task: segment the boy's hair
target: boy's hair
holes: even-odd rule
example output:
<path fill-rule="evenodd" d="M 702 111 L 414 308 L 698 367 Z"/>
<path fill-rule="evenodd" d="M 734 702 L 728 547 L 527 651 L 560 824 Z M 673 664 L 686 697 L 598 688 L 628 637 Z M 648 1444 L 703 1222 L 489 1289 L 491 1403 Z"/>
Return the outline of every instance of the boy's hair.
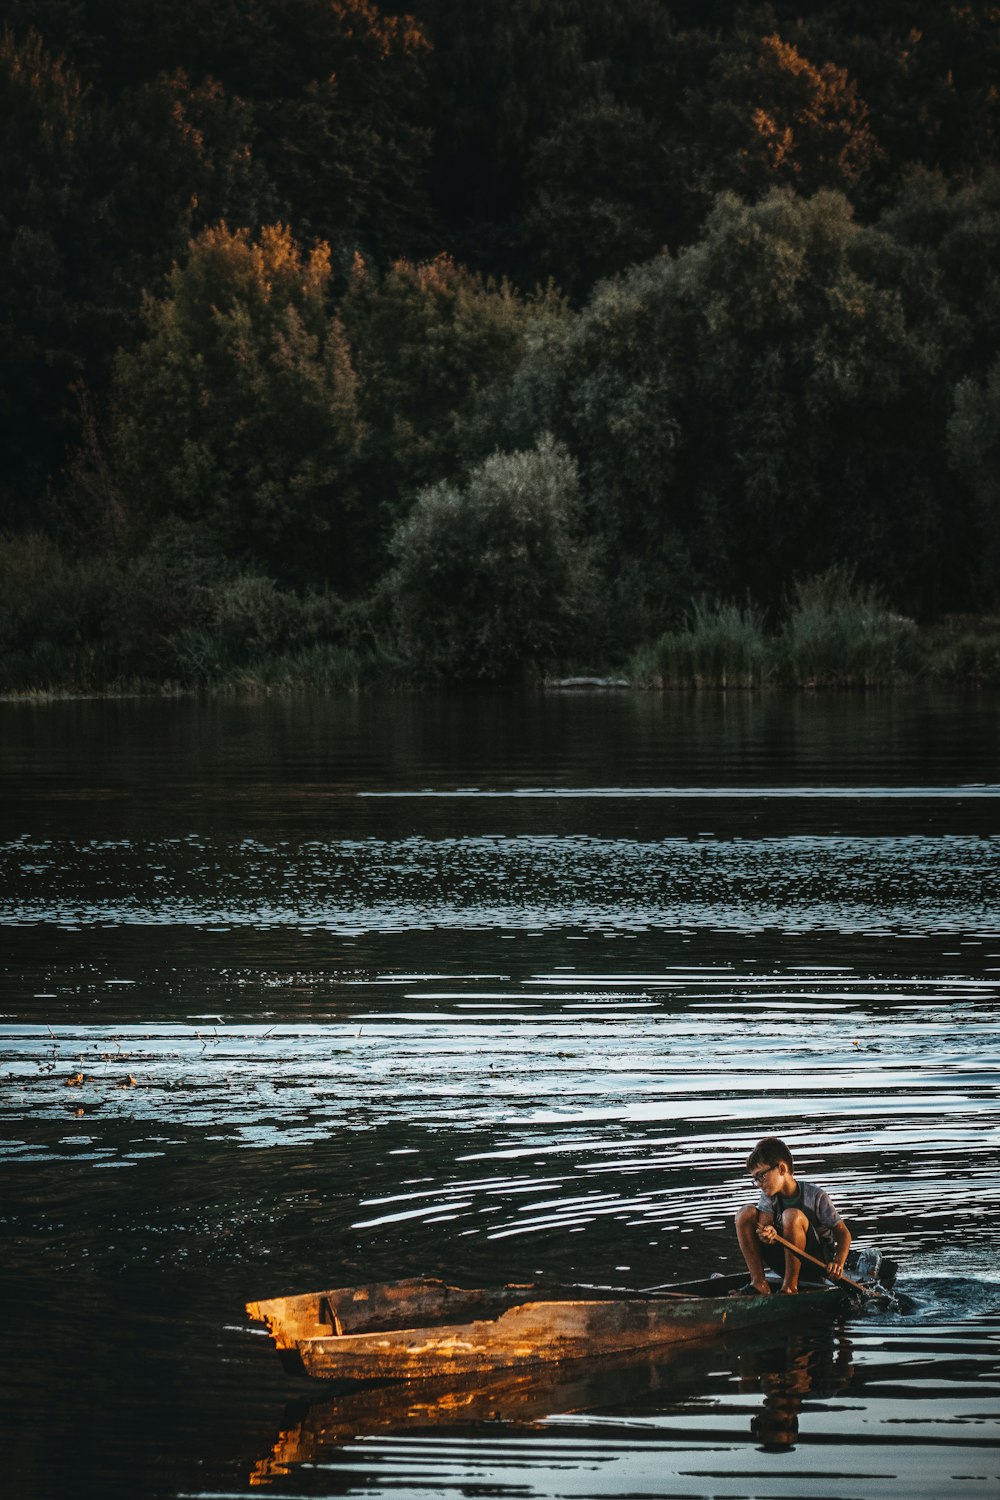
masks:
<path fill-rule="evenodd" d="M 751 1170 L 758 1166 L 765 1165 L 774 1167 L 780 1162 L 786 1162 L 790 1171 L 794 1169 L 791 1151 L 783 1141 L 775 1137 L 766 1137 L 760 1140 L 748 1158 L 747 1168 Z"/>

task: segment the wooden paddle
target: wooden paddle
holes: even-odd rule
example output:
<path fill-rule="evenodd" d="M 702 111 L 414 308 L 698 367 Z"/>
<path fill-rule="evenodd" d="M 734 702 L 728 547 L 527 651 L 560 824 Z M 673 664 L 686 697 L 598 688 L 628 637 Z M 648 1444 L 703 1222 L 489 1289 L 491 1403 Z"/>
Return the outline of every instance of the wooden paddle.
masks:
<path fill-rule="evenodd" d="M 842 1274 L 836 1275 L 828 1271 L 825 1263 L 807 1252 L 799 1248 L 776 1233 L 771 1243 L 777 1243 L 793 1253 L 802 1260 L 808 1261 L 823 1270 L 829 1280 L 847 1285 L 868 1298 L 876 1294 L 870 1289 Z"/>

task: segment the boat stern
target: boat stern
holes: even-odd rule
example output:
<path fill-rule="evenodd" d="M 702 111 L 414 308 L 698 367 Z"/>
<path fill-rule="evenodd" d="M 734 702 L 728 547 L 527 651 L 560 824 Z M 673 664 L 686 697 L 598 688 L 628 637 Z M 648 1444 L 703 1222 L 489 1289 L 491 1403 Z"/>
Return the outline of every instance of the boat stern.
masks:
<path fill-rule="evenodd" d="M 286 1297 L 249 1302 L 245 1305 L 247 1315 L 252 1321 L 265 1323 L 277 1350 L 295 1350 L 301 1340 L 328 1337 L 334 1330 L 328 1317 L 323 1317 L 323 1297 L 312 1294 L 295 1297 Z"/>

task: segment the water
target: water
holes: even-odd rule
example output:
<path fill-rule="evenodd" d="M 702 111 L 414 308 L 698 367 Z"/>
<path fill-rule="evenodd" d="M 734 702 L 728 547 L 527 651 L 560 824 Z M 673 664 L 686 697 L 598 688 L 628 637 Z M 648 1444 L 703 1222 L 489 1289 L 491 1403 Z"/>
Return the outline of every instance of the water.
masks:
<path fill-rule="evenodd" d="M 9 1351 L 0 1379 L 5 1478 L 17 1496 L 404 1495 L 995 1496 L 1000 1475 L 1000 1108 L 997 1093 L 1000 969 L 1000 702 L 994 697 L 669 697 L 586 693 L 209 704 L 142 702 L 0 705 L 0 1171 L 0 1278 Z M 901 1260 L 902 1308 L 869 1308 L 833 1326 L 446 1389 L 423 1383 L 347 1397 L 288 1376 L 241 1310 L 247 1299 L 357 1280 L 429 1273 L 472 1284 L 527 1279 L 646 1285 L 737 1266 L 730 1216 L 749 1190 L 741 1162 L 765 1132 L 792 1139 L 802 1173 L 827 1185 L 855 1233 Z"/>

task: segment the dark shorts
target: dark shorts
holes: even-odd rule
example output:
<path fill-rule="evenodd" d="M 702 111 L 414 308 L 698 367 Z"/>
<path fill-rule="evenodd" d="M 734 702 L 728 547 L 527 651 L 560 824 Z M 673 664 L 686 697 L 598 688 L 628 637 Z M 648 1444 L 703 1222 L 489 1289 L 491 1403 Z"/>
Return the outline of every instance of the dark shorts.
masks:
<path fill-rule="evenodd" d="M 780 1244 L 760 1244 L 764 1266 L 784 1276 L 785 1267 L 785 1250 Z M 807 1233 L 805 1251 L 823 1262 L 824 1266 L 833 1256 L 820 1240 L 814 1225 L 810 1223 Z M 800 1261 L 800 1280 L 819 1281 L 824 1280 L 824 1272 L 817 1266 L 812 1265 L 809 1261 Z"/>

